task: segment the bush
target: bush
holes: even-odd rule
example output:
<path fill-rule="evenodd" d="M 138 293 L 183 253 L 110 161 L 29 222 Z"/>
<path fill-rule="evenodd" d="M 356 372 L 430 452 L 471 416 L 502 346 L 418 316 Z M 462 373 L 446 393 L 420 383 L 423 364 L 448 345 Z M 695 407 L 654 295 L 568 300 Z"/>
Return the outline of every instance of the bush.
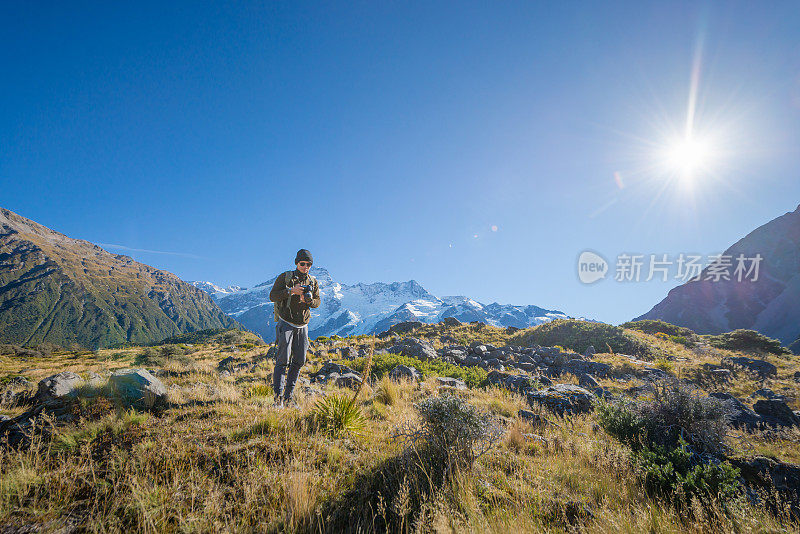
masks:
<path fill-rule="evenodd" d="M 317 400 L 311 413 L 312 420 L 317 429 L 335 437 L 345 434 L 364 434 L 366 427 L 366 420 L 359 406 L 352 396 L 334 395 Z"/>
<path fill-rule="evenodd" d="M 622 328 L 607 324 L 587 321 L 566 319 L 552 321 L 530 328 L 519 331 L 510 338 L 508 344 L 515 345 L 529 346 L 534 344 L 545 346 L 559 345 L 581 354 L 585 352 L 590 345 L 599 350 L 608 346 L 613 352 L 646 356 L 650 355 L 650 348 L 645 344 L 639 341 L 631 334 L 624 332 Z"/>
<path fill-rule="evenodd" d="M 697 390 L 676 380 L 666 380 L 652 386 L 652 400 L 637 402 L 620 400 L 610 403 L 599 402 L 597 406 L 598 422 L 609 434 L 628 444 L 635 450 L 660 446 L 670 449 L 677 447 L 680 439 L 684 440 L 699 453 L 718 453 L 723 450 L 725 437 L 727 434 L 728 410 L 723 402 L 718 399 L 701 395 Z"/>
<path fill-rule="evenodd" d="M 741 492 L 738 481 L 739 471 L 728 462 L 714 463 L 697 463 L 685 440 L 680 440 L 676 448 L 657 447 L 640 451 L 637 456 L 637 463 L 646 488 L 649 494 L 672 501 L 676 505 L 689 502 L 695 497 L 707 504 L 714 500 L 725 502 L 732 500 Z"/>
<path fill-rule="evenodd" d="M 662 334 L 666 337 L 675 336 L 680 336 L 686 338 L 691 338 L 697 335 L 690 329 L 674 325 L 661 320 L 640 320 L 638 321 L 627 322 L 620 325 L 623 328 L 635 330 L 660 337 L 658 334 Z"/>
<path fill-rule="evenodd" d="M 398 365 L 414 366 L 424 377 L 431 376 L 437 376 L 457 378 L 462 380 L 470 387 L 474 388 L 483 386 L 488 383 L 486 371 L 479 367 L 462 367 L 439 360 L 431 360 L 423 361 L 416 358 L 390 353 L 374 354 L 371 376 L 380 379 Z M 362 373 L 367 358 L 358 358 L 352 362 L 352 367 Z"/>
<path fill-rule="evenodd" d="M 714 336 L 708 336 L 708 340 L 711 345 L 715 347 L 734 351 L 757 352 L 764 352 L 778 355 L 791 354 L 791 351 L 781 345 L 780 341 L 765 336 L 753 330 L 739 329 L 733 331 Z"/>
<path fill-rule="evenodd" d="M 424 459 L 439 465 L 455 466 L 463 468 L 471 468 L 476 460 L 497 442 L 502 433 L 489 415 L 482 412 L 459 397 L 444 395 L 440 397 L 429 397 L 414 405 L 420 416 L 420 423 L 397 430 L 393 437 L 404 442 L 407 448 L 412 448 Z"/>

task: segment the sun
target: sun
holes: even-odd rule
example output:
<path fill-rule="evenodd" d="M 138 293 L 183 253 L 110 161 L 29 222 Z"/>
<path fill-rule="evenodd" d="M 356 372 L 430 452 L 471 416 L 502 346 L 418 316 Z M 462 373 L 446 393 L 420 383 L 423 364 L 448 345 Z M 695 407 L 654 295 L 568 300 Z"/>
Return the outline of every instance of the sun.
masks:
<path fill-rule="evenodd" d="M 707 139 L 691 135 L 676 139 L 666 145 L 662 152 L 662 162 L 666 170 L 671 174 L 676 175 L 683 180 L 692 181 L 709 171 L 715 158 L 712 145 Z"/>

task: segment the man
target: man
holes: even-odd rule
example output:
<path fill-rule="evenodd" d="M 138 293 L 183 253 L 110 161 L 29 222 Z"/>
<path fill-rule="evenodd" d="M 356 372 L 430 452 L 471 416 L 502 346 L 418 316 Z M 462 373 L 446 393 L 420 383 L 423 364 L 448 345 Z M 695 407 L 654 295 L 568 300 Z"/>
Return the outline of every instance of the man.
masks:
<path fill-rule="evenodd" d="M 273 378 L 273 384 L 276 406 L 280 407 L 290 403 L 296 406 L 292 396 L 301 367 L 304 365 L 309 344 L 308 331 L 308 323 L 310 319 L 310 309 L 319 307 L 320 301 L 319 287 L 316 279 L 308 274 L 314 259 L 308 250 L 302 249 L 297 252 L 295 260 L 296 270 L 279 274 L 270 293 L 270 299 L 275 305 L 277 323 L 276 328 L 278 350 Z M 301 286 L 309 286 L 307 290 Z"/>

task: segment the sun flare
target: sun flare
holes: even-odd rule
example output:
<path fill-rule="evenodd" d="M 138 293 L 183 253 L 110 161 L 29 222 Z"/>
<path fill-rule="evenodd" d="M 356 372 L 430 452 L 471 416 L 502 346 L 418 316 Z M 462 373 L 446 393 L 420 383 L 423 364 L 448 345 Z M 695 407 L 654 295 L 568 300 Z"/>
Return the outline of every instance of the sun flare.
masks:
<path fill-rule="evenodd" d="M 703 171 L 707 171 L 713 159 L 713 152 L 711 146 L 707 140 L 688 135 L 686 138 L 677 140 L 670 144 L 664 151 L 664 163 L 668 169 L 684 178 L 694 178 Z"/>

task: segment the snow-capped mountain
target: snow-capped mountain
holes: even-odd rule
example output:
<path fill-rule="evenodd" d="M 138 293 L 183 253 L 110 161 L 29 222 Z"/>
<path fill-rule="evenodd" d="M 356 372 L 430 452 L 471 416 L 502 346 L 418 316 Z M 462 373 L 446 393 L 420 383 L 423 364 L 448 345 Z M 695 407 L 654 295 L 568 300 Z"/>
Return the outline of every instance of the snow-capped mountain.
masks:
<path fill-rule="evenodd" d="M 334 281 L 327 269 L 312 266 L 311 273 L 318 280 L 322 299 L 321 307 L 313 310 L 309 330 L 309 337 L 337 335 L 345 336 L 380 332 L 399 322 L 411 320 L 433 323 L 452 316 L 463 322 L 479 321 L 496 326 L 528 327 L 559 318 L 568 318 L 563 312 L 545 309 L 531 305 L 522 306 L 481 303 L 464 296 L 435 297 L 415 281 L 347 285 Z M 248 289 L 233 285 L 223 289 L 209 282 L 191 282 L 197 287 L 211 294 L 222 310 L 242 324 L 268 341 L 274 340 L 275 333 L 272 303 L 269 299 L 269 293 L 275 281 L 276 277 Z"/>
<path fill-rule="evenodd" d="M 245 289 L 247 289 L 236 285 L 232 285 L 222 288 L 210 282 L 204 281 L 189 282 L 196 287 L 208 293 L 213 297 L 222 297 Z"/>

